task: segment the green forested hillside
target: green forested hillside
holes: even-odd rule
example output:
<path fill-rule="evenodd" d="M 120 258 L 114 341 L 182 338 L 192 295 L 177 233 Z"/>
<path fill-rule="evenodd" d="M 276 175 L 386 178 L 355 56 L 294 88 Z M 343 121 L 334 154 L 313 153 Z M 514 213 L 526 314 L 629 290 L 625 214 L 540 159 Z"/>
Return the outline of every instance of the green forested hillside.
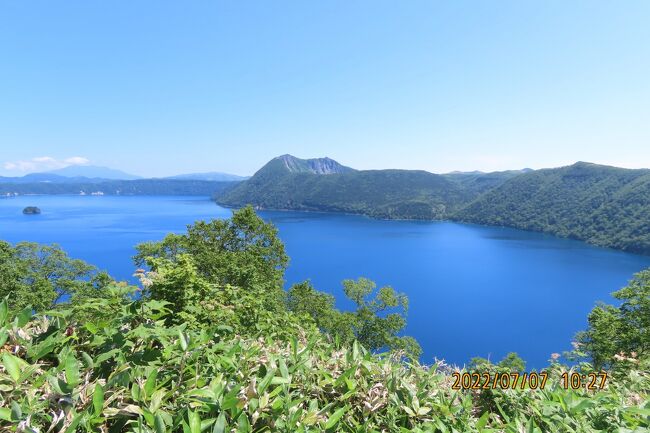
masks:
<path fill-rule="evenodd" d="M 468 200 L 468 195 L 462 187 L 440 176 L 423 171 L 395 170 L 382 170 L 348 171 L 330 174 L 317 174 L 310 172 L 292 172 L 275 159 L 258 171 L 252 178 L 217 196 L 217 203 L 235 207 L 251 204 L 259 208 L 328 211 L 356 213 L 382 218 L 441 219 L 446 218 L 463 203 Z"/>
<path fill-rule="evenodd" d="M 534 171 L 522 170 L 488 173 L 453 173 L 438 175 L 422 171 L 394 170 L 351 171 L 325 175 L 303 170 L 296 172 L 290 170 L 276 158 L 261 169 L 249 180 L 216 194 L 217 203 L 236 207 L 248 204 L 267 209 L 317 210 L 357 213 L 379 218 L 410 219 L 444 219 L 546 232 L 559 236 L 583 240 L 597 245 L 650 255 L 650 170 L 631 170 L 580 162 L 568 167 Z"/>
<path fill-rule="evenodd" d="M 454 219 L 482 224 L 506 226 L 549 233 L 564 237 L 584 240 L 597 245 L 642 253 L 650 253 L 650 170 L 630 170 L 579 162 L 569 167 L 541 170 L 521 175 L 486 193 L 454 215 Z"/>
<path fill-rule="evenodd" d="M 246 208 L 234 213 L 232 219 L 195 223 L 183 234 L 170 234 L 162 241 L 139 245 L 137 262 L 148 264 L 148 269 L 137 269 L 138 287 L 116 282 L 90 265 L 71 259 L 56 246 L 0 243 L 0 330 L 0 430 L 10 432 L 184 433 L 267 432 L 388 432 L 485 433 L 646 432 L 650 427 L 650 322 L 650 272 L 639 273 L 629 285 L 615 294 L 621 306 L 601 305 L 589 315 L 589 328 L 579 336 L 575 351 L 565 355 L 574 365 L 563 365 L 558 354 L 551 355 L 543 383 L 524 380 L 524 362 L 513 353 L 497 364 L 477 358 L 466 368 L 446 365 L 442 360 L 426 366 L 417 362 L 417 342 L 400 335 L 405 326 L 406 296 L 386 287 L 377 289 L 370 280 L 345 281 L 345 293 L 356 305 L 355 311 L 337 311 L 332 297 L 303 282 L 284 293 L 282 283 L 288 258 L 274 228 Z M 500 379 L 497 386 L 456 385 L 455 374 Z M 592 374 L 600 380 L 591 387 L 578 379 Z M 579 380 L 573 387 L 562 375 Z"/>

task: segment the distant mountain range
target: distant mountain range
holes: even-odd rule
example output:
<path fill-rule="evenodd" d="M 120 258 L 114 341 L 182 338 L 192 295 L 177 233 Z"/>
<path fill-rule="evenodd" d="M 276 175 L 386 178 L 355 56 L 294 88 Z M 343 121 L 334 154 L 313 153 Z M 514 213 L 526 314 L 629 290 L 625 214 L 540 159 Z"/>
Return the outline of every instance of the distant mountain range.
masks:
<path fill-rule="evenodd" d="M 100 166 L 82 165 L 75 166 L 70 166 L 56 170 L 49 171 L 48 173 L 70 178 L 108 179 L 111 180 L 129 180 L 140 179 L 141 177 L 118 170 Z"/>
<path fill-rule="evenodd" d="M 38 183 L 42 182 L 57 183 L 69 183 L 88 182 L 95 183 L 107 180 L 131 180 L 140 179 L 140 177 L 117 170 L 105 167 L 95 166 L 70 166 L 65 168 L 39 173 L 33 173 L 18 177 L 4 177 L 0 176 L 0 183 Z"/>
<path fill-rule="evenodd" d="M 328 158 L 304 159 L 284 155 L 273 159 L 246 181 L 233 184 L 215 195 L 218 204 L 236 207 L 251 204 L 260 209 L 312 210 L 357 213 L 379 218 L 453 220 L 534 230 L 587 241 L 597 245 L 641 253 L 650 254 L 650 170 L 631 170 L 580 162 L 572 166 L 534 171 L 529 169 L 487 173 L 478 172 L 438 174 L 414 170 L 354 170 Z"/>
<path fill-rule="evenodd" d="M 182 175 L 159 179 L 143 179 L 137 176 L 117 170 L 104 167 L 90 166 L 72 166 L 45 173 L 34 173 L 19 177 L 0 177 L 0 195 L 29 194 L 90 194 L 121 195 L 193 195 L 210 196 L 230 186 L 233 182 L 243 179 L 237 176 L 221 173 L 210 173 Z"/>
<path fill-rule="evenodd" d="M 62 183 L 94 183 L 103 182 L 107 180 L 132 180 L 143 179 L 142 177 L 107 167 L 84 165 L 77 165 L 40 173 L 33 173 L 18 177 L 4 177 L 0 176 L 0 183 L 35 183 L 39 182 Z M 240 181 L 248 179 L 247 177 L 218 172 L 209 172 L 207 173 L 194 173 L 177 175 L 162 178 L 160 179 L 181 180 L 216 181 Z"/>

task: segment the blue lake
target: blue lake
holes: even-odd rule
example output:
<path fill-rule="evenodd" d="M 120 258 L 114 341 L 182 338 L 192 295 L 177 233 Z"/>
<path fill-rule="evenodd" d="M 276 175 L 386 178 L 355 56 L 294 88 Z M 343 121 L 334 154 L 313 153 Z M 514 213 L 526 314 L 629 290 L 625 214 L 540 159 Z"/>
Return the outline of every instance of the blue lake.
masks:
<path fill-rule="evenodd" d="M 650 266 L 650 258 L 590 246 L 584 243 L 518 230 L 441 222 L 384 221 L 349 215 L 291 212 L 261 212 L 263 217 L 277 226 L 292 260 L 286 277 L 289 284 L 310 278 L 317 289 L 335 294 L 340 308 L 348 308 L 340 283 L 343 279 L 364 276 L 408 294 L 410 301 L 407 334 L 416 337 L 424 349 L 422 362 L 431 362 L 435 356 L 450 363 L 463 364 L 475 355 L 500 360 L 508 351 L 517 351 L 528 363 L 528 368 L 545 366 L 551 353 L 568 350 L 574 334 L 585 327 L 587 314 L 598 300 L 613 302 L 610 293 L 625 285 L 634 273 Z M 115 278 L 132 280 L 134 245 L 143 241 L 161 239 L 167 232 L 181 232 L 196 219 L 227 218 L 232 211 L 217 206 L 206 198 L 186 197 L 141 197 L 24 196 L 0 200 L 0 238 L 14 243 L 22 240 L 60 244 L 72 257 L 81 258 L 110 272 Z M 21 209 L 32 205 L 42 208 L 42 215 L 25 216 Z"/>

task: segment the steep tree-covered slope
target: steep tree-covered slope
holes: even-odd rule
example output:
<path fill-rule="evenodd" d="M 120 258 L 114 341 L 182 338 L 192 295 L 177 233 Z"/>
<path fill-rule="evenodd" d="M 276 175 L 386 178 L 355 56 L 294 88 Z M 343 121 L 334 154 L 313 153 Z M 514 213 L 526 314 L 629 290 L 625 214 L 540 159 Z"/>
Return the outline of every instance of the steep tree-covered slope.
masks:
<path fill-rule="evenodd" d="M 585 240 L 593 244 L 641 253 L 650 253 L 650 170 L 631 170 L 580 162 L 571 166 L 537 171 L 520 175 L 509 180 L 502 185 L 484 194 L 455 215 L 455 219 L 481 224 L 498 225 L 551 233 L 559 236 Z"/>
<path fill-rule="evenodd" d="M 350 169 L 328 159 L 305 160 L 284 156 L 274 159 L 257 172 L 252 178 L 217 196 L 217 202 L 229 206 L 239 206 L 251 204 L 260 208 L 276 209 L 313 210 L 358 213 L 381 218 L 445 219 L 463 203 L 468 200 L 468 195 L 461 186 L 438 175 L 422 171 L 398 170 L 372 170 L 358 171 Z M 328 166 L 315 165 L 314 161 L 326 161 Z"/>

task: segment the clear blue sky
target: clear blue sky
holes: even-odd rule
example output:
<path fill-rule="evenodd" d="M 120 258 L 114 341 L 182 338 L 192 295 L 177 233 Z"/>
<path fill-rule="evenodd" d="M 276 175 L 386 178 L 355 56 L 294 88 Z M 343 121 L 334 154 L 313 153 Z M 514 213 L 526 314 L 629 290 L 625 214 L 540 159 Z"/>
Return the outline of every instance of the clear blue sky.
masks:
<path fill-rule="evenodd" d="M 5 1 L 0 3 L 0 175 L 21 175 L 26 171 L 87 161 L 150 177 L 207 170 L 249 175 L 273 156 L 288 153 L 301 157 L 329 156 L 356 168 L 413 168 L 436 172 L 561 166 L 580 160 L 630 167 L 650 167 L 650 2 L 644 1 L 332 1 L 82 1 Z"/>

